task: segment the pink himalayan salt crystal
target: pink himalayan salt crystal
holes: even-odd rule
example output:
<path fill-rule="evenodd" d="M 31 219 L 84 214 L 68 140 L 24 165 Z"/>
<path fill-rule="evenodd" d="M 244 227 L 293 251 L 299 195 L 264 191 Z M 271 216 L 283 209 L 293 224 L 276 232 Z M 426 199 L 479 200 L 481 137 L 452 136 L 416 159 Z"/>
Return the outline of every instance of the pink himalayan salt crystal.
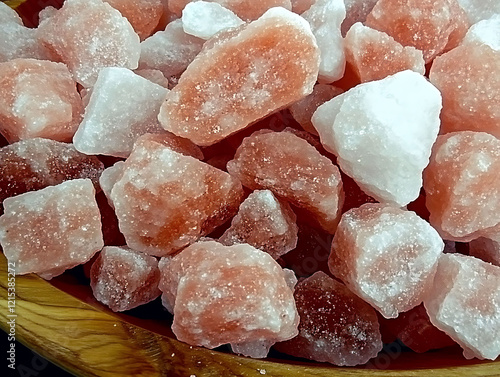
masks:
<path fill-rule="evenodd" d="M 469 20 L 473 23 L 483 20 L 487 19 L 496 14 L 500 14 L 500 2 L 497 0 L 458 0 L 458 2 L 465 12 Z"/>
<path fill-rule="evenodd" d="M 425 63 L 423 57 L 422 52 L 413 47 L 409 46 L 404 47 L 387 34 L 363 25 L 358 22 L 353 25 L 346 34 L 345 41 L 347 63 L 359 78 L 361 82 L 379 80 L 395 73 L 409 69 L 421 74 L 425 74 Z"/>
<path fill-rule="evenodd" d="M 25 193 L 5 200 L 3 204 L 5 212 L 0 218 L 0 243 L 7 258 L 10 263 L 15 263 L 16 274 L 25 274 L 34 272 L 46 280 L 63 273 L 65 270 L 86 262 L 103 247 L 103 241 L 101 229 L 100 213 L 95 198 L 95 190 L 90 179 L 77 179 L 64 182 L 56 186 L 51 186 L 38 191 Z"/>
<path fill-rule="evenodd" d="M 92 265 L 90 273 L 90 284 L 95 298 L 116 312 L 128 310 L 147 303 L 157 298 L 162 292 L 157 288 L 160 280 L 160 272 L 158 268 L 158 262 L 156 258 L 124 247 L 104 247 Z"/>
<path fill-rule="evenodd" d="M 292 11 L 297 14 L 301 14 L 307 10 L 312 6 L 315 1 L 316 0 L 291 0 Z"/>
<path fill-rule="evenodd" d="M 370 359 L 376 356 L 383 346 L 376 312 L 371 306 L 352 293 L 343 285 L 322 272 L 318 272 L 300 282 L 295 288 L 294 296 L 300 318 L 299 335 L 291 340 L 275 345 L 276 350 L 284 353 L 321 362 L 327 362 L 340 366 L 352 366 L 365 363 Z"/>
<path fill-rule="evenodd" d="M 253 190 L 258 189 L 268 189 L 277 195 L 284 198 L 294 205 L 304 209 L 314 217 L 324 230 L 334 233 L 340 216 L 344 195 L 342 188 L 342 183 L 339 170 L 329 159 L 323 156 L 311 145 L 305 140 L 289 132 L 264 132 L 255 133 L 249 137 L 245 138 L 237 151 L 233 160 L 228 162 L 227 166 L 228 172 L 238 178 L 243 185 Z"/>
<path fill-rule="evenodd" d="M 432 323 L 438 328 L 446 333 L 463 348 L 465 357 L 469 359 L 474 358 L 495 360 L 500 354 L 500 292 L 500 268 L 473 257 L 456 254 L 443 254 L 440 258 L 433 285 L 424 301 L 425 307 Z"/>
<path fill-rule="evenodd" d="M 311 92 L 318 74 L 319 52 L 308 23 L 299 16 L 282 8 L 273 8 L 264 14 L 261 18 L 230 34 L 219 38 L 203 50 L 189 66 L 181 77 L 177 86 L 167 95 L 167 99 L 160 109 L 159 119 L 165 129 L 179 136 L 188 138 L 198 145 L 205 146 L 211 145 L 240 130 L 263 117 L 302 98 Z"/>
<path fill-rule="evenodd" d="M 117 182 L 113 185 L 110 196 L 119 221 L 119 226 L 130 248 L 157 256 L 163 256 L 173 253 L 208 234 L 235 214 L 243 196 L 243 191 L 240 183 L 228 174 L 190 156 L 186 156 L 175 151 L 162 143 L 147 138 L 137 140 L 133 151 L 123 166 L 123 171 Z"/>
<path fill-rule="evenodd" d="M 375 29 L 385 32 L 404 46 L 412 46 L 422 51 L 425 62 L 429 62 L 446 49 L 451 34 L 458 29 L 464 29 L 461 23 L 463 11 L 456 0 L 379 0 L 366 18 L 366 25 Z"/>
<path fill-rule="evenodd" d="M 152 69 L 138 69 L 133 72 L 140 76 L 144 78 L 145 78 L 151 82 L 161 86 L 167 89 L 169 88 L 169 82 L 168 80 L 160 70 Z"/>
<path fill-rule="evenodd" d="M 30 59 L 17 59 L 0 64 L 0 101 L 2 105 L 0 109 L 0 131 L 10 143 L 20 140 L 31 138 L 40 137 L 62 141 L 70 141 L 74 134 L 82 117 L 83 104 L 70 73 L 64 64 Z"/>
<path fill-rule="evenodd" d="M 492 48 L 493 50 L 500 51 L 500 13 L 491 17 L 491 18 L 480 21 L 470 27 L 461 43 L 463 44 L 470 43 L 485 44 Z"/>
<path fill-rule="evenodd" d="M 426 206 L 430 213 L 429 221 L 445 239 L 466 242 L 479 237 L 497 233 L 500 219 L 500 140 L 491 135 L 480 132 L 462 131 L 439 136 L 433 148 L 433 152 L 429 165 L 424 172 L 424 189 L 426 193 Z"/>
<path fill-rule="evenodd" d="M 161 275 L 159 288 L 163 292 L 162 299 L 167 308 L 173 310 L 174 318 L 172 329 L 178 339 L 189 344 L 211 348 L 230 343 L 232 347 L 246 352 L 244 356 L 265 357 L 270 346 L 278 341 L 287 340 L 297 335 L 297 328 L 299 321 L 292 290 L 287 283 L 289 277 L 270 255 L 246 244 L 225 246 L 213 241 L 194 243 L 173 258 L 163 258 L 159 264 Z"/>
<path fill-rule="evenodd" d="M 137 68 L 140 54 L 140 40 L 130 24 L 120 13 L 109 5 L 100 0 L 66 0 L 58 12 L 41 23 L 38 29 L 37 35 L 42 45 L 47 49 L 52 60 L 62 62 L 66 64 L 77 82 L 86 87 L 92 86 L 95 82 L 100 69 L 112 66 L 133 69 Z"/>
<path fill-rule="evenodd" d="M 373 306 L 386 318 L 396 318 L 400 312 L 405 312 L 420 304 L 432 283 L 438 260 L 444 248 L 444 243 L 436 231 L 425 221 L 412 212 L 382 204 L 373 204 L 369 203 L 346 212 L 342 217 L 332 243 L 332 249 L 329 260 L 329 266 L 332 273 L 346 284 L 348 288 Z"/>
<path fill-rule="evenodd" d="M 346 9 L 346 16 L 341 26 L 342 35 L 345 36 L 351 26 L 358 22 L 364 23 L 368 15 L 372 10 L 378 0 L 344 0 Z"/>
<path fill-rule="evenodd" d="M 486 45 L 464 44 L 435 59 L 432 65 L 429 78 L 434 85 L 441 91 L 443 98 L 443 109 L 441 115 L 442 123 L 440 133 L 444 134 L 449 132 L 466 130 L 487 132 L 500 139 L 500 111 L 498 105 L 500 101 L 500 51 L 496 51 Z"/>
<path fill-rule="evenodd" d="M 240 206 L 237 215 L 233 218 L 230 226 L 219 239 L 219 242 L 225 245 L 231 245 L 241 243 L 246 243 L 268 253 L 275 259 L 295 248 L 297 241 L 298 228 L 296 224 L 296 216 L 290 207 L 288 203 L 275 197 L 271 191 L 267 190 L 257 190 L 250 194 Z"/>
<path fill-rule="evenodd" d="M 470 255 L 497 266 L 500 266 L 500 238 L 498 234 L 493 235 L 489 238 L 481 237 L 471 241 L 469 244 L 469 255 Z"/>
<path fill-rule="evenodd" d="M 26 192 L 39 190 L 48 186 L 58 185 L 64 181 L 79 178 L 87 178 L 91 179 L 96 189 L 98 189 L 98 179 L 105 166 L 94 156 L 88 156 L 76 151 L 73 145 L 59 142 L 48 139 L 35 138 L 21 141 L 4 147 L 0 149 L 0 203 L 6 198 L 18 195 Z"/>

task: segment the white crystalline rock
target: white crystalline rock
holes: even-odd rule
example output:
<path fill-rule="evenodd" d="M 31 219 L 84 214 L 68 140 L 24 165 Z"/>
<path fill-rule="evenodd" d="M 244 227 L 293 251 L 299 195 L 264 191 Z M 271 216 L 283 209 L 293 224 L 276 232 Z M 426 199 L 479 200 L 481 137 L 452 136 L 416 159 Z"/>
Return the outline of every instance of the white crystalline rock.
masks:
<path fill-rule="evenodd" d="M 321 56 L 319 72 L 319 81 L 326 83 L 330 83 L 342 78 L 345 68 L 345 62 L 344 43 L 340 29 L 342 22 L 347 14 L 343 0 L 317 0 L 307 11 L 302 14 L 302 17 L 310 23 L 311 28 L 321 52 Z"/>
<path fill-rule="evenodd" d="M 55 7 L 51 6 L 47 6 L 39 12 L 39 23 L 43 22 L 57 13 L 57 9 Z"/>
<path fill-rule="evenodd" d="M 206 40 L 223 30 L 240 26 L 245 22 L 241 19 L 230 10 L 214 2 L 197 1 L 188 3 L 182 12 L 182 22 L 183 28 L 186 33 L 202 39 Z"/>
<path fill-rule="evenodd" d="M 470 43 L 474 43 L 485 44 L 495 50 L 500 51 L 500 14 L 496 14 L 490 18 L 485 20 L 480 21 L 475 24 L 471 26 L 463 40 L 462 44 Z"/>
<path fill-rule="evenodd" d="M 90 154 L 101 154 L 119 157 L 127 157 L 130 153 L 136 139 L 140 136 L 147 133 L 159 133 L 164 132 L 157 119 L 157 114 L 167 94 L 168 90 L 124 68 L 110 67 L 101 70 L 95 85 L 92 90 L 89 102 L 86 108 L 84 118 L 77 131 L 73 140 L 76 149 L 83 153 Z"/>
<path fill-rule="evenodd" d="M 422 183 L 422 171 L 428 165 L 432 146 L 437 137 L 440 124 L 439 116 L 442 105 L 441 93 L 421 75 L 415 72 L 406 70 L 381 80 L 361 84 L 323 104 L 313 115 L 312 122 L 319 134 L 324 148 L 338 156 L 338 162 L 342 170 L 356 181 L 364 191 L 379 201 L 404 206 L 418 197 Z"/>
<path fill-rule="evenodd" d="M 471 23 L 476 23 L 481 20 L 487 19 L 496 14 L 500 14 L 500 1 L 496 0 L 458 0 L 459 5 L 464 9 Z"/>
<path fill-rule="evenodd" d="M 350 27 L 357 22 L 364 23 L 368 15 L 376 4 L 378 0 L 344 0 L 346 9 L 346 16 L 343 22 L 341 27 L 342 35 L 345 36 Z"/>
<path fill-rule="evenodd" d="M 16 23 L 20 25 L 24 25 L 21 18 L 16 11 L 6 4 L 2 2 L 0 2 L 0 25 L 8 23 Z"/>
<path fill-rule="evenodd" d="M 99 185 L 102 190 L 107 198 L 110 206 L 113 208 L 115 208 L 111 199 L 111 193 L 112 189 L 115 184 L 122 176 L 125 165 L 125 161 L 120 161 L 105 169 L 101 174 L 99 178 Z"/>

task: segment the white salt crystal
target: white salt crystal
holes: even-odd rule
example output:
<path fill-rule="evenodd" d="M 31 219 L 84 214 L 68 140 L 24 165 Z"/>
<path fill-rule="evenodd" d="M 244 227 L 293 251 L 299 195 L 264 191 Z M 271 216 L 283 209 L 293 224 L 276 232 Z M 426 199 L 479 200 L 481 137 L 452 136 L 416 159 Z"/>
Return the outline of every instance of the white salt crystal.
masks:
<path fill-rule="evenodd" d="M 471 27 L 468 31 L 462 42 L 462 44 L 474 42 L 476 43 L 485 44 L 489 46 L 493 49 L 499 51 L 500 49 L 500 14 L 496 14 L 490 18 L 485 20 L 480 21 L 473 25 Z"/>
<path fill-rule="evenodd" d="M 21 18 L 16 11 L 9 6 L 3 2 L 0 2 L 0 25 L 8 23 L 15 23 L 19 25 L 23 25 L 22 19 Z"/>
<path fill-rule="evenodd" d="M 111 192 L 114 185 L 121 177 L 125 165 L 125 161 L 120 161 L 105 169 L 101 174 L 99 178 L 99 184 L 101 188 L 108 200 L 109 205 L 113 208 L 115 208 L 111 199 Z"/>
<path fill-rule="evenodd" d="M 44 21 L 48 19 L 57 13 L 57 9 L 52 6 L 47 6 L 39 12 L 39 23 L 41 23 Z"/>
<path fill-rule="evenodd" d="M 458 2 L 465 11 L 471 23 L 475 23 L 481 20 L 487 19 L 496 14 L 500 14 L 500 1 L 496 0 L 458 0 Z"/>

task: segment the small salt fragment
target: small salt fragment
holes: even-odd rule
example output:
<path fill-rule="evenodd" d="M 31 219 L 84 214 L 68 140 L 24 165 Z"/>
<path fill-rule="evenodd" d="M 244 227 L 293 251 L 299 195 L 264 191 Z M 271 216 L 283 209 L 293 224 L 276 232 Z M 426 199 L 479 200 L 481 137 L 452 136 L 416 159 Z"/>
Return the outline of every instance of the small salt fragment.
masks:
<path fill-rule="evenodd" d="M 422 171 L 427 166 L 431 152 L 431 148 L 438 134 L 440 122 L 441 98 L 439 91 L 420 74 L 407 70 L 393 75 L 381 80 L 361 84 L 321 105 L 313 115 L 312 122 L 319 134 L 324 148 L 338 156 L 338 162 L 343 172 L 353 178 L 363 191 L 379 201 L 404 206 L 418 197 L 422 183 Z"/>
<path fill-rule="evenodd" d="M 124 247 L 104 247 L 93 264 L 90 273 L 90 284 L 95 298 L 115 312 L 125 311 L 147 303 L 155 299 L 160 296 L 161 292 L 158 288 L 158 284 L 160 279 L 160 272 L 158 268 L 158 262 L 156 258 Z"/>
<path fill-rule="evenodd" d="M 160 70 L 152 69 L 138 69 L 133 72 L 140 76 L 145 78 L 150 81 L 167 89 L 169 89 L 169 82 L 168 80 Z"/>
<path fill-rule="evenodd" d="M 496 14 L 490 18 L 479 22 L 471 26 L 461 44 L 474 43 L 485 44 L 497 51 L 500 51 L 500 14 Z"/>
<path fill-rule="evenodd" d="M 436 231 L 425 221 L 412 212 L 382 204 L 366 204 L 346 212 L 342 217 L 332 243 L 332 251 L 329 258 L 329 266 L 332 273 L 346 284 L 349 289 L 374 307 L 386 318 L 396 318 L 400 312 L 407 311 L 420 304 L 432 283 L 438 260 L 444 247 L 444 243 Z"/>
<path fill-rule="evenodd" d="M 490 238 L 481 237 L 477 239 L 473 240 L 469 243 L 469 253 L 470 255 L 497 266 L 500 266 L 500 236 L 497 234 L 490 236 Z"/>
<path fill-rule="evenodd" d="M 341 26 L 342 35 L 345 36 L 351 26 L 358 22 L 363 23 L 365 22 L 368 15 L 376 4 L 378 0 L 344 0 L 346 9 L 346 16 Z"/>
<path fill-rule="evenodd" d="M 500 295 L 500 268 L 473 257 L 456 254 L 444 254 L 440 258 L 433 285 L 424 302 L 425 307 L 432 323 L 438 328 L 447 334 L 463 348 L 465 357 L 469 359 L 473 358 L 494 360 L 500 356 Z"/>
<path fill-rule="evenodd" d="M 118 161 L 113 165 L 105 169 L 102 173 L 99 178 L 99 182 L 100 186 L 106 197 L 110 206 L 113 208 L 115 208 L 111 199 L 111 193 L 112 189 L 115 184 L 122 176 L 125 163 L 124 161 Z"/>
<path fill-rule="evenodd" d="M 65 270 L 86 262 L 103 247 L 103 241 L 101 229 L 100 213 L 95 198 L 95 192 L 91 179 L 77 179 L 64 182 L 56 186 L 52 186 L 36 191 L 26 193 L 7 199 L 3 202 L 4 208 L 4 215 L 0 217 L 0 242 L 4 253 L 10 263 L 14 263 L 16 274 L 25 274 L 34 272 L 43 278 L 48 280 L 64 272 Z"/>
<path fill-rule="evenodd" d="M 55 7 L 51 6 L 47 6 L 40 11 L 38 17 L 39 15 L 39 23 L 41 23 L 51 17 L 57 13 L 57 9 Z"/>
<path fill-rule="evenodd" d="M 496 14 L 500 14 L 500 2 L 497 0 L 458 0 L 458 2 L 465 11 L 469 19 L 472 23 L 476 23 L 482 20 L 487 19 Z"/>

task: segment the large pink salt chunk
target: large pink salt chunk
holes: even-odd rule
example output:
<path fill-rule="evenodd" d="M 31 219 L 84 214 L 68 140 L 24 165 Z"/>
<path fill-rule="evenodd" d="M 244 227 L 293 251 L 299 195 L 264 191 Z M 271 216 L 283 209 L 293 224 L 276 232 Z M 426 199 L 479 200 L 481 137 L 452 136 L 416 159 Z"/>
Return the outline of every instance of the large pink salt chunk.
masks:
<path fill-rule="evenodd" d="M 446 333 L 464 349 L 464 356 L 469 359 L 474 358 L 495 360 L 500 354 L 500 268 L 473 257 L 456 254 L 443 254 L 440 258 L 433 285 L 424 302 L 425 307 L 432 323 L 438 328 Z"/>
<path fill-rule="evenodd" d="M 60 141 L 70 141 L 74 134 L 82 117 L 83 105 L 71 75 L 67 68 L 64 64 L 30 59 L 17 59 L 0 64 L 0 121 L 0 131 L 9 142 L 38 137 L 48 138 Z"/>
<path fill-rule="evenodd" d="M 457 29 L 462 29 L 461 23 L 463 11 L 456 0 L 410 0 L 406 1 L 396 0 L 379 0 L 366 18 L 366 25 L 373 28 L 387 33 L 404 46 L 412 46 L 422 51 L 425 62 L 429 62 L 445 49 L 453 32 Z"/>
<path fill-rule="evenodd" d="M 294 295 L 300 319 L 299 330 L 299 335 L 293 339 L 274 345 L 278 351 L 298 357 L 302 357 L 321 362 L 327 362 L 341 366 L 352 366 L 365 363 L 370 359 L 376 356 L 383 346 L 376 312 L 371 306 L 352 293 L 343 285 L 322 272 L 316 272 L 315 274 L 301 281 L 295 288 Z"/>
<path fill-rule="evenodd" d="M 500 140 L 491 135 L 482 132 L 462 131 L 439 136 L 435 144 L 429 165 L 424 172 L 424 189 L 426 193 L 426 206 L 430 213 L 429 221 L 440 233 L 445 239 L 466 242 L 479 237 L 497 233 L 496 227 L 500 226 Z"/>
<path fill-rule="evenodd" d="M 471 241 L 469 244 L 469 255 L 473 256 L 480 259 L 484 261 L 495 265 L 500 266 L 500 234 L 493 234 L 489 238 L 481 237 Z"/>
<path fill-rule="evenodd" d="M 412 212 L 382 204 L 373 204 L 369 203 L 346 212 L 342 217 L 332 243 L 332 249 L 329 260 L 329 266 L 332 273 L 346 284 L 348 288 L 373 306 L 386 318 L 396 318 L 400 312 L 407 311 L 420 304 L 432 283 L 438 260 L 445 246 L 438 233 L 425 221 Z"/>
<path fill-rule="evenodd" d="M 240 179 L 244 186 L 254 189 L 268 189 L 288 200 L 293 204 L 304 209 L 313 216 L 324 230 L 334 233 L 338 222 L 343 201 L 342 183 L 339 170 L 329 159 L 323 156 L 311 145 L 305 140 L 289 132 L 256 132 L 251 136 L 244 139 L 233 160 L 228 162 L 227 167 L 229 173 Z"/>
<path fill-rule="evenodd" d="M 95 82 L 100 69 L 107 67 L 123 67 L 131 69 L 137 68 L 140 54 L 140 39 L 128 21 L 114 8 L 100 0 L 66 0 L 60 10 L 55 14 L 42 22 L 38 28 L 37 35 L 41 43 L 49 52 L 51 59 L 65 63 L 72 73 L 76 81 L 85 87 L 91 87 Z"/>
<path fill-rule="evenodd" d="M 240 353 L 253 357 L 265 357 L 271 345 L 278 341 L 287 340 L 297 335 L 297 328 L 299 321 L 292 290 L 287 284 L 288 276 L 270 255 L 247 244 L 224 246 L 212 240 L 193 244 L 171 259 L 165 258 L 160 262 L 161 279 L 159 286 L 163 293 L 162 298 L 168 309 L 173 310 L 174 318 L 172 329 L 178 339 L 189 344 L 213 348 L 228 343 Z"/>
<path fill-rule="evenodd" d="M 116 312 L 128 310 L 147 303 L 155 299 L 162 293 L 158 288 L 160 277 L 160 272 L 158 268 L 158 262 L 156 258 L 124 247 L 104 247 L 99 255 L 92 265 L 90 273 L 90 284 L 95 298 Z"/>
<path fill-rule="evenodd" d="M 100 213 L 95 198 L 95 191 L 91 179 L 77 179 L 64 182 L 56 186 L 51 186 L 38 191 L 26 193 L 4 200 L 4 215 L 0 217 L 0 243 L 9 262 L 15 265 L 16 274 L 36 273 L 45 279 L 49 279 L 62 273 L 66 270 L 86 262 L 103 247 Z"/>
<path fill-rule="evenodd" d="M 263 117 L 302 98 L 310 93 L 317 79 L 319 62 L 319 51 L 308 23 L 301 17 L 282 8 L 273 8 L 256 21 L 249 24 L 228 36 L 219 38 L 204 49 L 189 66 L 181 77 L 177 86 L 167 95 L 167 99 L 160 110 L 159 119 L 165 129 L 179 136 L 188 138 L 198 145 L 205 146 L 211 145 L 240 130 Z"/>

